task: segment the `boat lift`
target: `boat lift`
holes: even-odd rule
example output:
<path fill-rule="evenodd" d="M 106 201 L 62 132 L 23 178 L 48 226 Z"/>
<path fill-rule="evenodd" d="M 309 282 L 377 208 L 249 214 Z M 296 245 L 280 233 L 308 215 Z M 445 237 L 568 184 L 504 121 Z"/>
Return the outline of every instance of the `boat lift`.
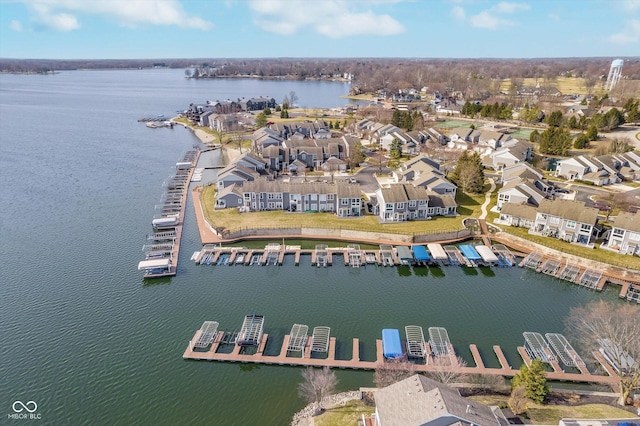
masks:
<path fill-rule="evenodd" d="M 205 321 L 200 329 L 200 334 L 197 340 L 194 345 L 195 348 L 205 348 L 214 342 L 217 334 L 219 323 L 214 321 Z"/>
<path fill-rule="evenodd" d="M 429 344 L 433 353 L 435 356 L 448 355 L 452 355 L 451 350 L 451 345 L 448 334 L 446 329 L 442 327 L 428 327 L 429 340 Z"/>
<path fill-rule="evenodd" d="M 330 327 L 324 326 L 318 326 L 313 329 L 311 349 L 312 352 L 327 353 L 328 351 L 330 339 Z"/>
<path fill-rule="evenodd" d="M 542 265 L 540 271 L 541 272 L 548 275 L 555 276 L 560 268 L 561 266 L 561 262 L 554 259 L 547 259 Z"/>
<path fill-rule="evenodd" d="M 348 262 L 351 267 L 360 267 L 362 264 L 362 255 L 361 250 L 359 244 L 349 244 L 347 248 Z"/>
<path fill-rule="evenodd" d="M 407 353 L 410 358 L 426 358 L 426 346 L 422 327 L 420 326 L 408 325 L 410 326 L 405 326 Z"/>
<path fill-rule="evenodd" d="M 304 349 L 306 345 L 308 337 L 308 326 L 300 324 L 294 324 L 289 335 L 289 341 L 287 347 L 287 352 L 299 352 L 304 357 Z"/>
<path fill-rule="evenodd" d="M 564 365 L 568 367 L 586 366 L 584 362 L 567 340 L 562 334 L 554 333 L 546 333 L 545 336 L 551 346 Z"/>
<path fill-rule="evenodd" d="M 535 270 L 539 267 L 542 261 L 542 255 L 536 252 L 532 252 L 528 255 L 527 255 L 523 261 L 523 265 L 528 268 L 534 269 Z"/>
<path fill-rule="evenodd" d="M 326 267 L 328 264 L 328 249 L 327 245 L 323 244 L 317 244 L 315 247 L 315 265 L 318 267 Z"/>
<path fill-rule="evenodd" d="M 584 286 L 588 288 L 595 289 L 597 286 L 604 272 L 598 270 L 590 269 L 586 269 L 582 275 L 577 282 L 577 284 Z"/>
<path fill-rule="evenodd" d="M 264 316 L 254 314 L 245 316 L 241 329 L 236 339 L 236 344 L 239 346 L 258 346 L 261 342 L 263 336 Z"/>
<path fill-rule="evenodd" d="M 556 361 L 556 359 L 547 343 L 539 332 L 524 332 L 523 335 L 525 342 L 524 347 L 528 355 L 533 359 L 537 359 L 544 363 L 551 364 L 552 361 Z"/>
<path fill-rule="evenodd" d="M 579 267 L 574 265 L 570 265 L 567 263 L 560 273 L 559 276 L 560 279 L 568 281 L 573 282 L 575 283 L 581 271 Z"/>
<path fill-rule="evenodd" d="M 395 264 L 393 257 L 393 247 L 390 245 L 380 245 L 380 253 L 381 261 L 383 266 L 394 266 Z"/>

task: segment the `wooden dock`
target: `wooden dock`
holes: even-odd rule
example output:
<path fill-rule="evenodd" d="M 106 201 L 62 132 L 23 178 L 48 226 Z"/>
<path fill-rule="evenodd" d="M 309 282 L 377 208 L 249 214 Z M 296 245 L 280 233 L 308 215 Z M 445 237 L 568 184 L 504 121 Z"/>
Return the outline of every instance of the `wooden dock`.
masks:
<path fill-rule="evenodd" d="M 264 334 L 261 342 L 255 354 L 244 353 L 241 346 L 236 345 L 231 353 L 218 352 L 221 340 L 226 332 L 220 330 L 208 351 L 194 351 L 194 344 L 200 333 L 198 329 L 183 354 L 183 358 L 187 360 L 198 360 L 248 363 L 274 365 L 324 367 L 361 370 L 374 370 L 385 361 L 381 339 L 376 339 L 376 361 L 365 361 L 360 359 L 360 342 L 358 338 L 352 339 L 352 355 L 350 359 L 336 359 L 336 337 L 331 337 L 326 358 L 311 358 L 311 337 L 307 342 L 301 356 L 294 356 L 287 353 L 290 336 L 285 334 L 280 350 L 277 355 L 264 355 L 265 350 L 268 344 L 268 334 Z M 501 365 L 501 368 L 487 368 L 476 345 L 472 344 L 469 348 L 475 361 L 475 366 L 459 367 L 454 363 L 454 368 L 465 374 L 484 374 L 512 377 L 520 371 L 513 369 L 508 363 L 500 346 L 494 345 L 493 349 Z M 597 375 L 583 371 L 579 373 L 565 373 L 558 366 L 554 371 L 546 373 L 549 380 L 561 381 L 615 384 L 617 380 L 610 367 L 606 370 L 611 375 Z M 415 369 L 419 372 L 429 372 L 442 369 L 442 366 L 435 366 L 429 361 L 433 358 L 429 356 L 426 364 L 416 364 Z M 524 348 L 517 348 L 525 362 L 531 362 Z M 607 368 L 606 360 L 598 358 L 601 363 Z"/>

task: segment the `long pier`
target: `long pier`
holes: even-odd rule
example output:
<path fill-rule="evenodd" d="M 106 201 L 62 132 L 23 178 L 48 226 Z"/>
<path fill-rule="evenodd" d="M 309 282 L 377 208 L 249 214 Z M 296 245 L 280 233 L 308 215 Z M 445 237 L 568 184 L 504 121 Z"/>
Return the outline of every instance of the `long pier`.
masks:
<path fill-rule="evenodd" d="M 179 209 L 177 212 L 177 220 L 176 225 L 168 230 L 160 231 L 160 234 L 165 234 L 172 231 L 173 237 L 173 246 L 170 257 L 170 265 L 168 269 L 164 271 L 156 273 L 145 273 L 144 278 L 157 278 L 177 275 L 177 269 L 180 249 L 180 245 L 188 196 L 188 187 L 199 159 L 200 151 L 196 149 L 195 154 L 189 153 L 186 155 L 193 155 L 191 161 L 191 165 L 182 179 L 185 182 L 183 186 L 175 189 L 175 194 L 173 199 L 179 199 Z M 176 177 L 179 177 L 177 172 Z"/>
<path fill-rule="evenodd" d="M 362 370 L 374 370 L 385 361 L 381 339 L 376 339 L 376 361 L 365 361 L 360 359 L 360 341 L 356 338 L 352 339 L 352 357 L 348 359 L 337 359 L 335 354 L 336 344 L 336 337 L 330 337 L 328 352 L 326 358 L 311 358 L 310 343 L 309 340 L 301 356 L 288 355 L 290 335 L 285 335 L 280 350 L 277 355 L 265 355 L 265 350 L 268 344 L 268 334 L 264 334 L 260 345 L 255 354 L 243 353 L 240 346 L 236 345 L 231 353 L 218 352 L 225 331 L 219 331 L 208 351 L 197 351 L 194 346 L 200 335 L 201 331 L 197 330 L 183 354 L 183 359 L 275 365 L 323 367 Z M 469 346 L 476 365 L 461 367 L 452 362 L 452 369 L 465 374 L 472 374 L 495 375 L 512 377 L 520 371 L 512 368 L 498 345 L 493 348 L 502 368 L 487 368 L 475 344 Z M 600 383 L 609 385 L 617 383 L 616 375 L 596 375 L 584 370 L 578 373 L 569 373 L 562 371 L 559 367 L 552 372 L 546 373 L 548 379 L 558 381 Z M 444 367 L 427 362 L 426 364 L 415 364 L 415 370 L 419 372 L 427 372 L 440 371 Z M 523 348 L 518 348 L 525 362 L 531 362 Z M 606 368 L 606 361 L 598 359 Z"/>

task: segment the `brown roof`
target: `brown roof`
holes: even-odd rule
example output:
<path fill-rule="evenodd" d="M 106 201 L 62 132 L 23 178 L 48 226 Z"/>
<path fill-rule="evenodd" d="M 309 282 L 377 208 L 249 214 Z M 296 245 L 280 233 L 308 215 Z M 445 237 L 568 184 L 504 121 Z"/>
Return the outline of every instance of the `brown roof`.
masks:
<path fill-rule="evenodd" d="M 586 207 L 584 203 L 579 201 L 560 199 L 549 200 L 548 198 L 541 201 L 538 212 L 582 223 L 596 225 L 599 210 L 594 208 Z"/>
<path fill-rule="evenodd" d="M 638 232 L 640 232 L 640 213 L 621 212 L 616 218 L 613 227 Z"/>

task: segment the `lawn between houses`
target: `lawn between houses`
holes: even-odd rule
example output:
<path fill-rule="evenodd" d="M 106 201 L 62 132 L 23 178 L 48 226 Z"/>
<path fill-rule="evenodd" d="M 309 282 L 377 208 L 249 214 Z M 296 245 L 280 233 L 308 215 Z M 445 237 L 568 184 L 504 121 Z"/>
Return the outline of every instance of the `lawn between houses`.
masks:
<path fill-rule="evenodd" d="M 467 217 L 477 217 L 480 213 L 480 207 L 484 200 L 484 194 L 476 195 L 468 195 L 459 191 L 456 197 L 460 217 L 435 217 L 431 220 L 404 222 L 381 224 L 376 216 L 368 214 L 358 217 L 338 218 L 334 213 L 292 213 L 280 211 L 267 211 L 244 213 L 239 213 L 237 209 L 214 209 L 216 188 L 212 185 L 204 187 L 201 196 L 201 203 L 205 218 L 214 228 L 223 228 L 231 233 L 246 229 L 273 229 L 298 228 L 339 229 L 359 231 L 411 235 L 431 234 L 435 233 L 456 231 L 464 229 L 462 220 Z"/>

